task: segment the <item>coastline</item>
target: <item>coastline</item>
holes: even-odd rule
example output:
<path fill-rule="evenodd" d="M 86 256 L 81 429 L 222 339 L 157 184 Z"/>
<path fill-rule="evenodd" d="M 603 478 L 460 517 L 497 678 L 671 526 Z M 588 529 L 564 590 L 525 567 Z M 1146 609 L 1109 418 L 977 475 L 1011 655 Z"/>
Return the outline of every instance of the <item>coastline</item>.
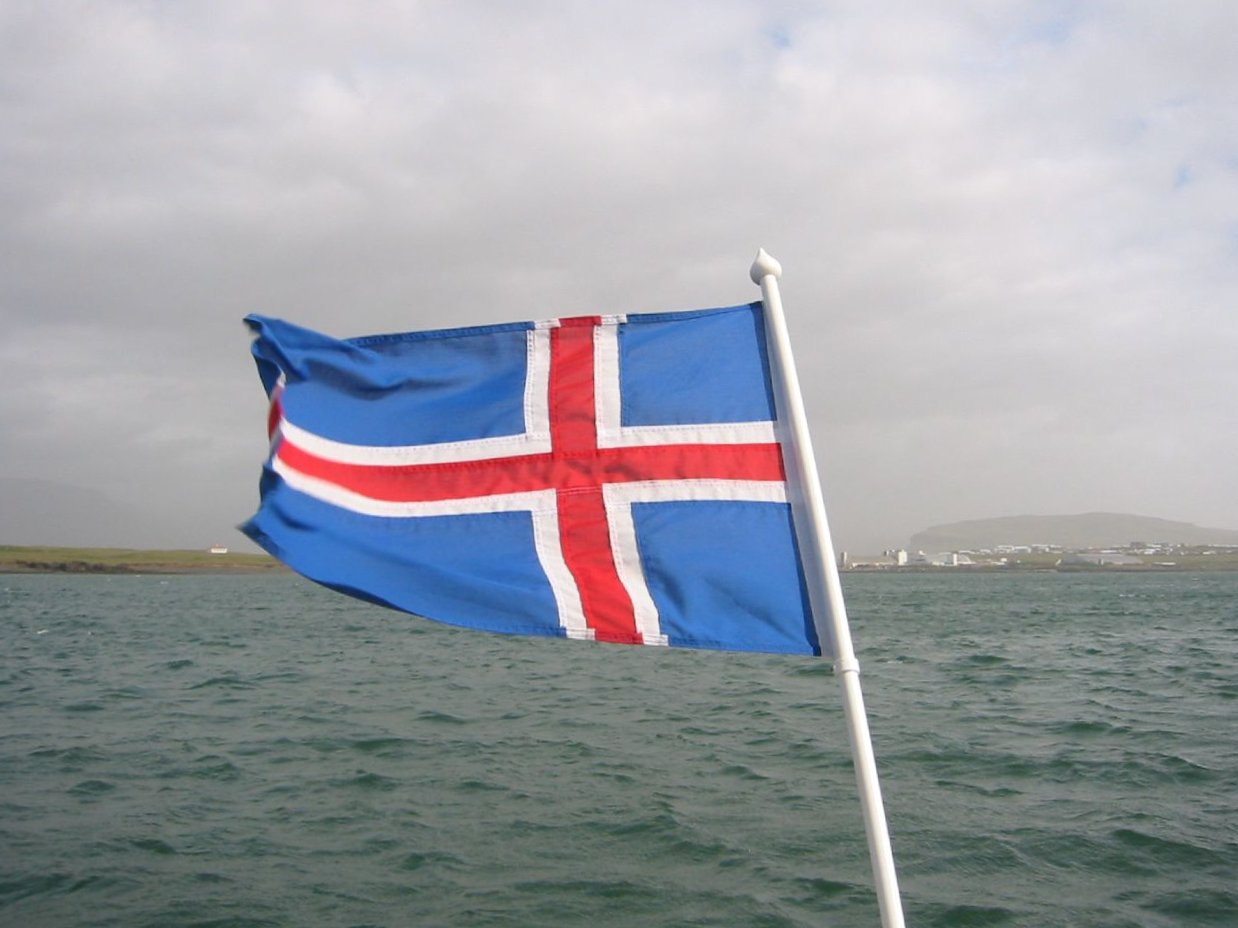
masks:
<path fill-rule="evenodd" d="M 173 550 L 0 545 L 0 574 L 194 574 L 218 574 L 290 572 L 289 568 L 266 553 L 238 553 L 214 554 L 201 550 Z M 1037 555 L 1015 559 L 1003 564 L 983 562 L 950 566 L 913 564 L 899 566 L 874 559 L 858 559 L 842 568 L 843 572 L 882 573 L 998 573 L 1031 571 L 1073 573 L 1128 573 L 1238 570 L 1238 553 L 1220 555 L 1183 557 L 1173 562 L 1155 562 L 1135 564 L 1059 564 L 1056 557 Z"/>
<path fill-rule="evenodd" d="M 1141 558 L 1072 552 L 1041 552 L 1013 555 L 999 559 L 986 557 L 952 563 L 914 562 L 901 564 L 889 557 L 849 557 L 838 566 L 842 572 L 870 572 L 893 573 L 921 572 L 936 573 L 944 572 L 987 573 L 1021 571 L 1048 571 L 1066 573 L 1118 573 L 1238 571 L 1238 550 L 1216 550 L 1210 549 L 1187 549 Z"/>
<path fill-rule="evenodd" d="M 978 564 L 953 566 L 937 565 L 920 565 L 896 566 L 863 564 L 841 568 L 841 573 L 914 574 L 980 574 L 1046 572 L 1083 574 L 1102 573 L 1134 574 L 1139 573 L 1182 573 L 1238 571 L 1238 559 L 1217 559 L 1204 563 L 1193 563 L 1120 565 L 1111 564 L 1097 565 L 1064 565 L 1033 563 L 1005 564 Z"/>
<path fill-rule="evenodd" d="M 78 574 L 220 574 L 285 572 L 289 569 L 265 553 L 229 553 L 215 554 L 199 550 L 157 550 L 122 548 L 86 548 L 43 546 L 20 546 L 0 545 L 0 574 L 35 573 Z"/>

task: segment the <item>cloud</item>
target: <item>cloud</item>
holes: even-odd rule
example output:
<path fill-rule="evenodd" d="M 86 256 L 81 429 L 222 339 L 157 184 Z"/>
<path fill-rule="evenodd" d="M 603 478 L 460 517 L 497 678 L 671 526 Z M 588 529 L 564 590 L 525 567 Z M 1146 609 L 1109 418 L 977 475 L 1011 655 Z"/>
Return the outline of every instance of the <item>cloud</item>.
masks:
<path fill-rule="evenodd" d="M 188 542 L 216 540 L 253 505 L 264 416 L 239 317 L 265 311 L 340 335 L 568 314 L 718 305 L 755 298 L 745 271 L 758 244 L 783 261 L 785 296 L 839 540 L 854 549 L 900 543 L 925 524 L 1018 511 L 1125 510 L 1210 524 L 1238 525 L 1238 498 L 1221 463 L 1238 458 L 1235 292 L 1238 242 L 1238 74 L 1224 2 L 1174 8 L 1101 3 L 893 4 L 732 2 L 702 4 L 439 4 L 211 3 L 6 6 L 0 13 L 0 322 L 0 431 L 9 450 L 1 474 L 56 479 L 152 506 Z"/>

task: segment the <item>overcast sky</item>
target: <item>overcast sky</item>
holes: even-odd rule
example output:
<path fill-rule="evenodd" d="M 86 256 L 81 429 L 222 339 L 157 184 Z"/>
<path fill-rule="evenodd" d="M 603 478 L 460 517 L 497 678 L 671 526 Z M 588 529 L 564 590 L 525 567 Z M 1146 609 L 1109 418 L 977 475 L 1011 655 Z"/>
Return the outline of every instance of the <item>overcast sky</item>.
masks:
<path fill-rule="evenodd" d="M 759 298 L 747 271 L 759 245 L 783 262 L 782 286 L 837 544 L 855 551 L 881 550 L 934 523 L 1001 515 L 1120 511 L 1238 529 L 1238 15 L 1232 2 L 643 2 L 45 2 L 6 0 L 0 11 L 0 479 L 30 496 L 30 478 L 82 487 L 133 514 L 98 525 L 0 525 L 0 542 L 70 541 L 102 533 L 123 545 L 241 544 L 234 526 L 253 512 L 265 442 L 265 404 L 240 318 L 261 311 L 340 336 L 563 315 L 723 306 Z"/>

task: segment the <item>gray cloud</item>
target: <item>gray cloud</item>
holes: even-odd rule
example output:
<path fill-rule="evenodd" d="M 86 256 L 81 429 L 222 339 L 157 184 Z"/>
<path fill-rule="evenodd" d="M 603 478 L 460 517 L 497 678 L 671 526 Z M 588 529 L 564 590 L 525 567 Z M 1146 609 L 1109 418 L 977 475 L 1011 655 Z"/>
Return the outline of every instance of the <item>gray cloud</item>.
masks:
<path fill-rule="evenodd" d="M 0 391 L 1 476 L 58 480 L 152 509 L 165 539 L 196 546 L 220 539 L 254 507 L 265 407 L 238 319 L 259 310 L 340 335 L 579 313 L 684 308 L 755 299 L 746 268 L 759 244 L 783 261 L 783 288 L 838 543 L 859 549 L 898 544 L 927 524 L 992 515 L 1108 509 L 1238 527 L 1231 461 L 1238 460 L 1238 328 L 1233 301 L 1238 275 L 1238 70 L 1227 3 L 1131 4 L 772 4 L 740 1 L 704 4 L 366 4 L 10 4 L 0 9 Z"/>

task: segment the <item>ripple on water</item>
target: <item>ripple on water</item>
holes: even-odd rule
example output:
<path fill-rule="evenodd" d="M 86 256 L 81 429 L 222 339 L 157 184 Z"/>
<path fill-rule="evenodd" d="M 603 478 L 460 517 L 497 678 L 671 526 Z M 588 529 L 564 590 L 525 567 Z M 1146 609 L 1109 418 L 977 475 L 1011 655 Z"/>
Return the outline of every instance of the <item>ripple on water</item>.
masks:
<path fill-rule="evenodd" d="M 845 727 L 829 662 L 502 639 L 402 620 L 288 578 L 169 578 L 164 586 L 13 577 L 37 602 L 0 650 L 6 733 L 0 763 L 0 843 L 21 866 L 0 869 L 0 924 L 96 924 L 103 928 L 410 925 L 778 928 L 875 923 L 875 909 Z M 1171 577 L 847 576 L 878 758 L 910 925 L 1191 927 L 1233 926 L 1238 751 L 1231 736 L 1238 661 L 1238 582 L 1206 577 L 1175 602 Z"/>

